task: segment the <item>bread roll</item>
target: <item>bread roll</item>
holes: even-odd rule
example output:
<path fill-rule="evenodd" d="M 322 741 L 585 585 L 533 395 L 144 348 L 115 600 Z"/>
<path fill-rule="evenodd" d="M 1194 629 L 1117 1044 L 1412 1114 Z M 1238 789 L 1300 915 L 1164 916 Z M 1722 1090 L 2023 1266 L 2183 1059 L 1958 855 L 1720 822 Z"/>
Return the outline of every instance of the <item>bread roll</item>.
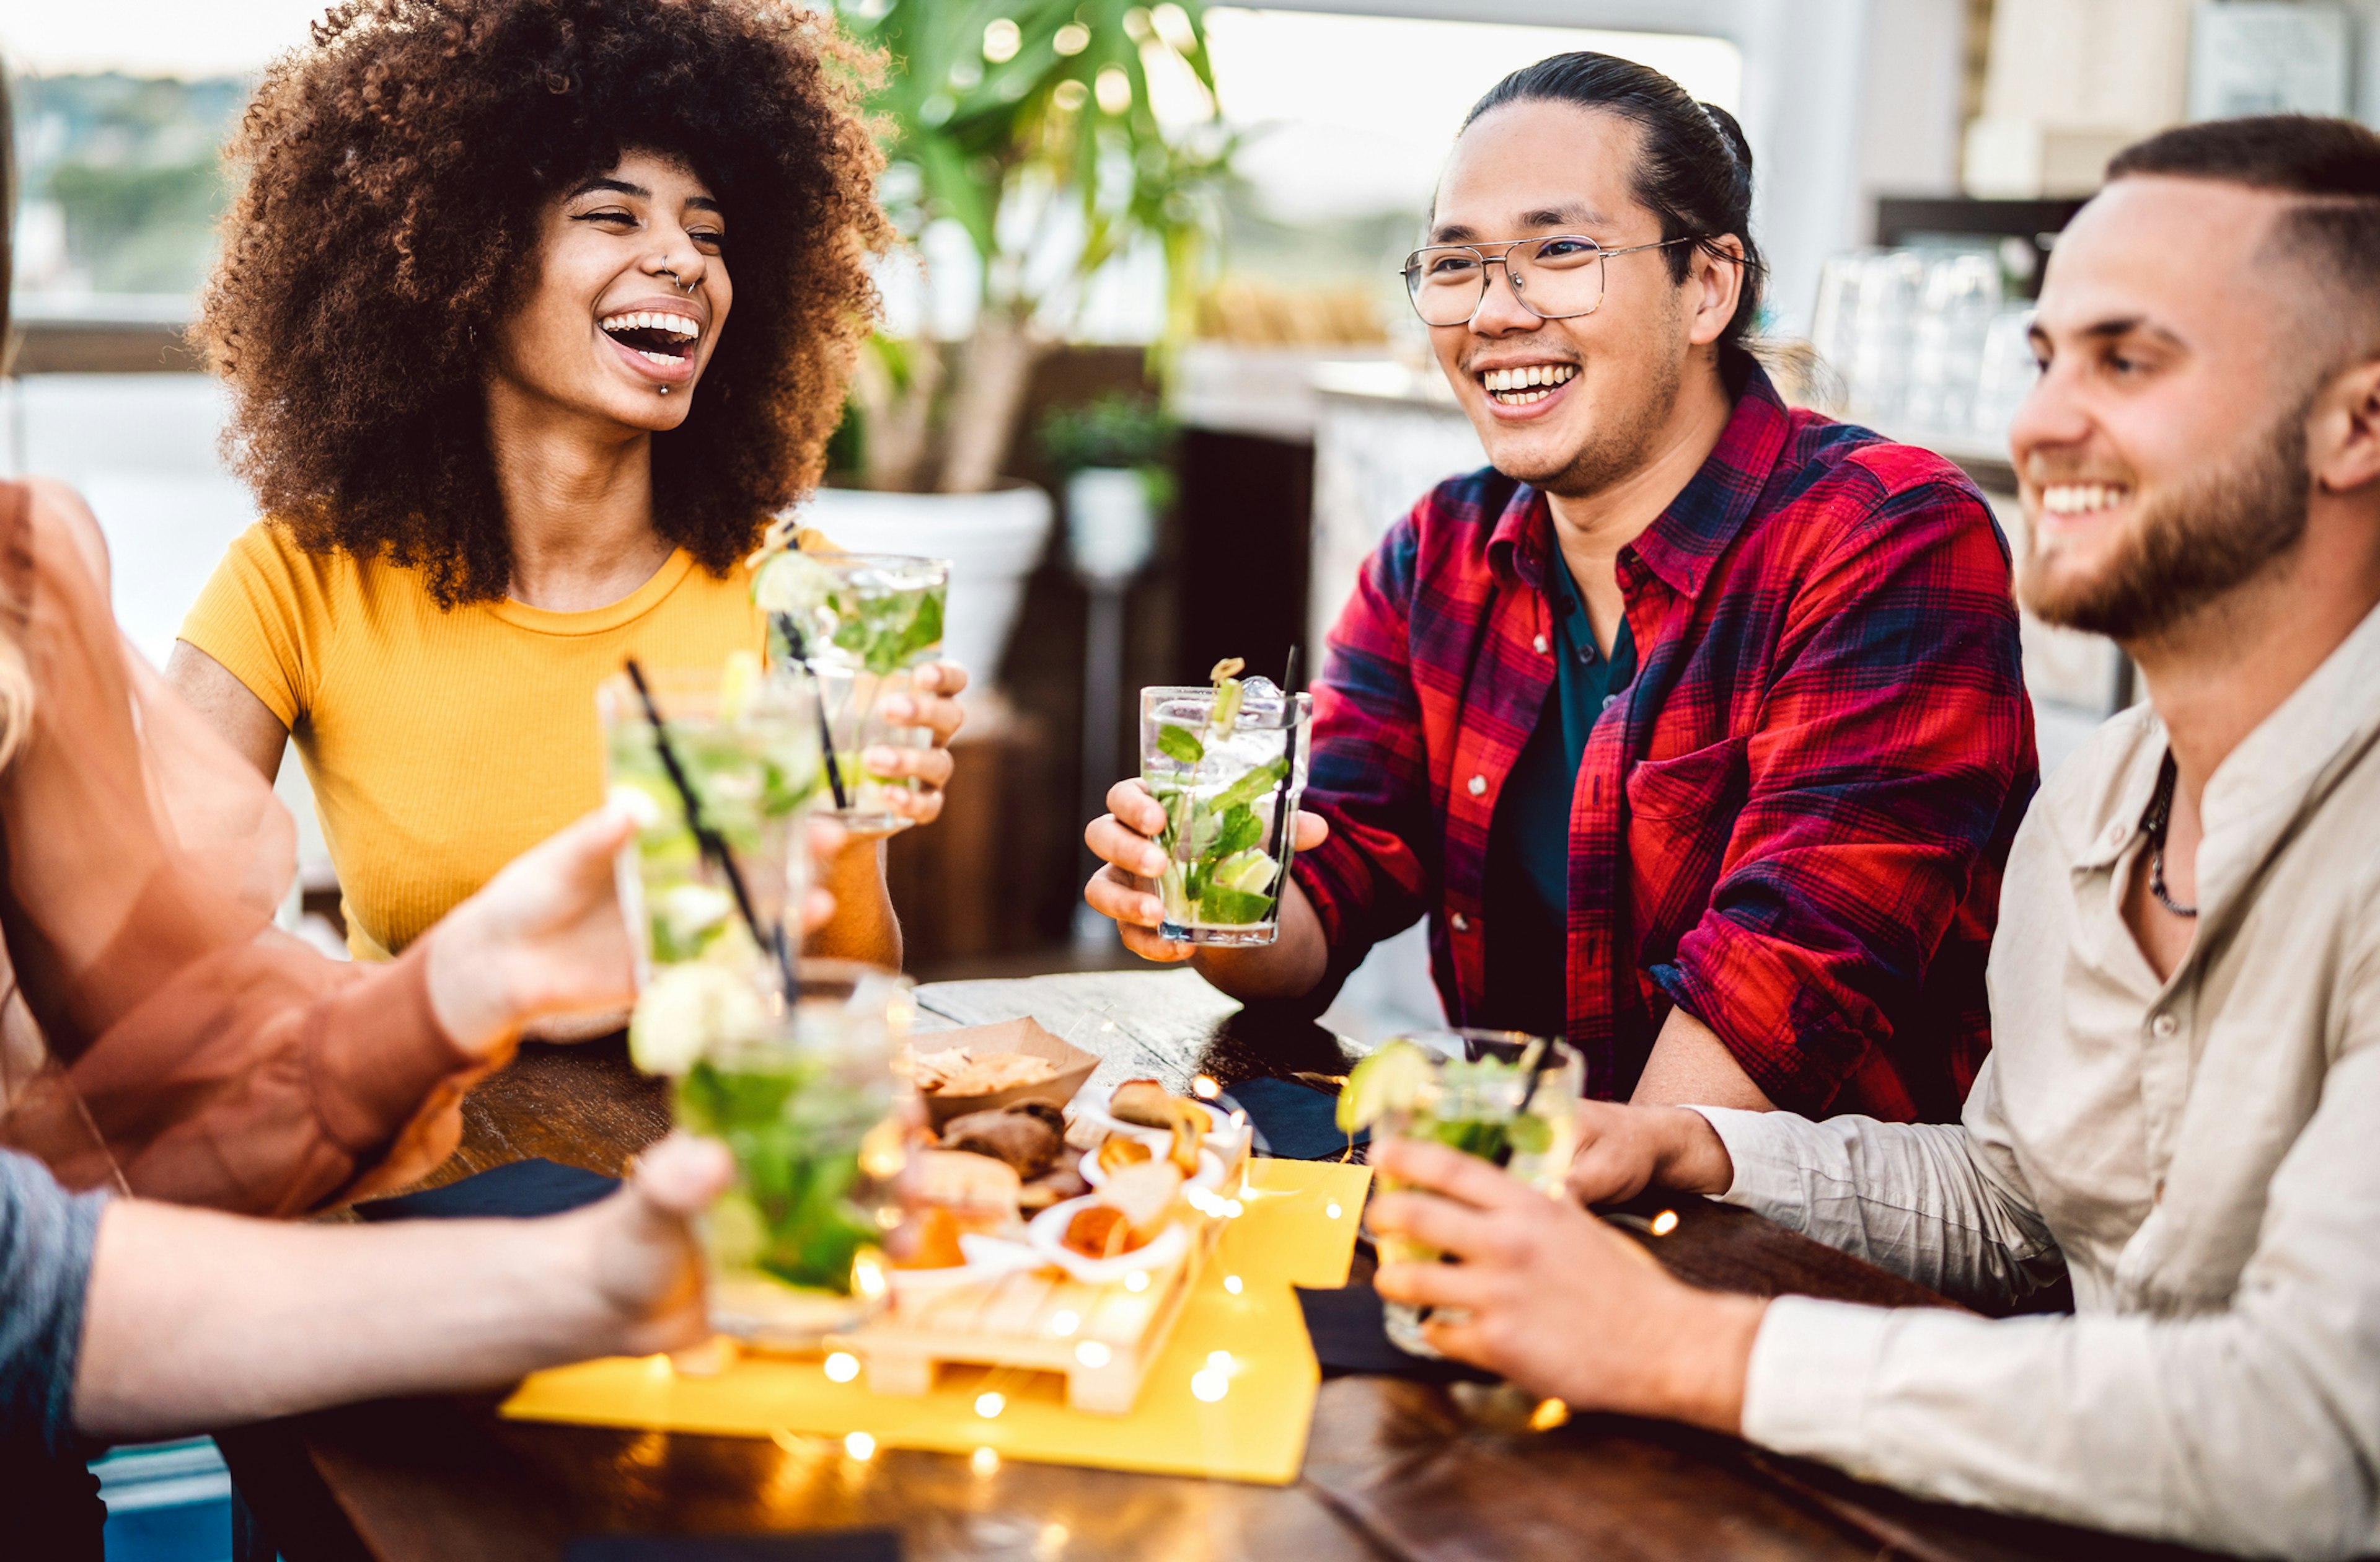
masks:
<path fill-rule="evenodd" d="M 1030 1180 L 1047 1171 L 1063 1148 L 1062 1130 L 1052 1127 L 1038 1114 L 1003 1109 L 968 1114 L 953 1119 L 943 1129 L 941 1143 L 944 1150 L 969 1152 L 997 1159 L 1011 1166 L 1021 1179 Z"/>
<path fill-rule="evenodd" d="M 1021 1181 L 1014 1169 L 1000 1159 L 970 1152 L 931 1150 L 916 1156 L 915 1198 L 950 1212 L 961 1229 L 987 1234 L 1003 1230 L 1018 1222 Z"/>
<path fill-rule="evenodd" d="M 1162 1130 L 1170 1130 L 1175 1122 L 1174 1099 L 1160 1081 L 1153 1080 L 1134 1080 L 1123 1082 L 1112 1091 L 1108 1109 L 1109 1115 L 1120 1121 Z"/>

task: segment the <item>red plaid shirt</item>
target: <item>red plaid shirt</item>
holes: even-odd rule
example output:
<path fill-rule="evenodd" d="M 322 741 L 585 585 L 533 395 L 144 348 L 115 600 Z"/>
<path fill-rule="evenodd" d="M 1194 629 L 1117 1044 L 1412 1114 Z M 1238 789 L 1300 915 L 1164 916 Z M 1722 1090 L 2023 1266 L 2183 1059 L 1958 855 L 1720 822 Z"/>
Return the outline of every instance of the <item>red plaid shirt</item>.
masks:
<path fill-rule="evenodd" d="M 1716 448 L 1693 481 L 1617 561 L 1641 671 L 1594 727 L 1577 777 L 1569 834 L 1567 1035 L 1586 1053 L 1593 1094 L 1626 1098 L 1672 1005 L 1682 1005 L 1720 1035 L 1752 1080 L 1780 1107 L 1951 1120 L 1990 1044 L 1984 967 L 2008 848 L 2038 777 L 2006 543 L 1973 485 L 1942 458 L 1783 405 L 1755 367 Z M 1489 469 L 1439 484 L 1376 549 L 1333 632 L 1316 697 L 1311 779 L 1304 805 L 1329 819 L 1330 839 L 1294 863 L 1343 974 L 1372 944 L 1428 913 L 1434 977 L 1454 1023 L 1495 1025 L 1483 891 L 1489 827 L 1506 773 L 1526 742 L 1556 678 L 1548 569 L 1560 567 L 1544 495 Z"/>

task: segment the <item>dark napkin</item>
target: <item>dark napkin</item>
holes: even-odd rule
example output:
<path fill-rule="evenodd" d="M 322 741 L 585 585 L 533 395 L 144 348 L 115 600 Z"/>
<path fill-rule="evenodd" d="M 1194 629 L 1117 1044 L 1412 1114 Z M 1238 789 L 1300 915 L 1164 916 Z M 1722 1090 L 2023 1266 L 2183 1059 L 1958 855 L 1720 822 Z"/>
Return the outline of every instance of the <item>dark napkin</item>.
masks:
<path fill-rule="evenodd" d="M 560 1214 L 601 1200 L 619 1186 L 618 1178 L 540 1158 L 530 1158 L 504 1165 L 442 1187 L 360 1203 L 354 1208 L 362 1220 L 379 1222 L 423 1218 L 531 1217 Z"/>
<path fill-rule="evenodd" d="M 1383 1303 L 1369 1285 L 1353 1285 L 1338 1289 L 1295 1288 L 1317 1359 L 1326 1376 L 1354 1373 L 1398 1376 L 1432 1384 L 1500 1381 L 1495 1374 L 1458 1362 L 1412 1356 L 1394 1344 L 1385 1334 Z"/>
<path fill-rule="evenodd" d="M 866 1528 L 775 1535 L 731 1536 L 650 1536 L 619 1535 L 581 1538 L 571 1543 L 565 1554 L 565 1562 L 901 1562 L 902 1549 L 898 1533 L 887 1528 Z"/>
<path fill-rule="evenodd" d="M 1349 1139 L 1335 1126 L 1336 1097 L 1286 1079 L 1261 1077 L 1232 1085 L 1231 1094 L 1246 1113 L 1271 1154 L 1283 1159 L 1327 1160 L 1341 1158 L 1348 1152 Z M 1368 1141 L 1368 1130 L 1354 1137 L 1358 1146 Z"/>

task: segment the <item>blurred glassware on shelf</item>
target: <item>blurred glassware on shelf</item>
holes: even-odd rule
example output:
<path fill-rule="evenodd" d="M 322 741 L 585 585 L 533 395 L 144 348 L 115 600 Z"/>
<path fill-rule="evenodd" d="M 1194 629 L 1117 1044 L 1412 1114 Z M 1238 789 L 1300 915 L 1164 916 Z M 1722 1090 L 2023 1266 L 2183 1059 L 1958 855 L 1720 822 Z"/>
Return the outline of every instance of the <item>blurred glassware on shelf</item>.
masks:
<path fill-rule="evenodd" d="M 2002 255 L 1981 244 L 1852 251 L 1834 256 L 1823 267 L 1811 338 L 1816 353 L 1841 381 L 1840 411 L 1849 420 L 1898 434 L 1958 442 L 2001 438 L 2031 382 L 2031 355 L 2024 335 L 2030 309 L 2009 307 Z"/>
<path fill-rule="evenodd" d="M 2002 300 L 1998 262 L 1993 252 L 1980 250 L 1940 253 L 1926 257 L 1924 287 L 1914 320 L 1905 417 L 1912 428 L 1963 431 L 1971 427 L 1986 335 Z"/>
<path fill-rule="evenodd" d="M 2005 438 L 2020 408 L 2041 372 L 2029 336 L 2034 311 L 2029 302 L 2005 306 L 1991 319 L 1985 335 L 1970 427 L 1977 436 Z"/>
<path fill-rule="evenodd" d="M 1925 281 L 1923 259 L 1910 250 L 1856 252 L 1833 258 L 1824 269 L 1812 339 L 1845 381 L 1845 416 L 1855 421 L 1876 425 L 1896 424 L 1903 418 L 1912 322 Z"/>

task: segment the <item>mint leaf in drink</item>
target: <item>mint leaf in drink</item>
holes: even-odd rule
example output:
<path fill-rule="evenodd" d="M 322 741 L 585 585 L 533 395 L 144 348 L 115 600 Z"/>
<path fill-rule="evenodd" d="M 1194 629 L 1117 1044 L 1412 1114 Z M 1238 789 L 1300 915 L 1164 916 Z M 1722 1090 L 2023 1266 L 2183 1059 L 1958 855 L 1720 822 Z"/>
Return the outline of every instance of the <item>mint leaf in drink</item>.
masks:
<path fill-rule="evenodd" d="M 865 665 L 868 660 L 868 653 L 874 636 L 873 628 L 857 600 L 839 592 L 829 599 L 829 607 L 837 621 L 830 641 L 837 648 L 846 653 Z"/>
<path fill-rule="evenodd" d="M 1507 1123 L 1474 1119 L 1436 1120 L 1424 1130 L 1430 1136 L 1453 1148 L 1484 1160 L 1494 1160 L 1507 1142 Z"/>
<path fill-rule="evenodd" d="M 1229 857 L 1257 845 L 1263 836 L 1263 824 L 1251 807 L 1240 806 L 1224 812 L 1219 836 L 1213 848 L 1216 857 Z"/>
<path fill-rule="evenodd" d="M 1288 761 L 1284 755 L 1249 770 L 1209 800 L 1208 807 L 1218 814 L 1248 805 L 1272 789 L 1288 772 Z"/>
<path fill-rule="evenodd" d="M 881 670 L 887 671 L 914 665 L 922 660 L 924 653 L 939 646 L 942 639 L 945 609 L 942 588 L 928 588 L 920 593 L 915 613 L 892 653 L 892 666 Z"/>
<path fill-rule="evenodd" d="M 1274 899 L 1270 895 L 1246 892 L 1209 886 L 1199 901 L 1202 921 L 1221 925 L 1242 925 L 1260 921 L 1271 909 Z"/>
<path fill-rule="evenodd" d="M 1177 763 L 1185 765 L 1196 765 L 1203 760 L 1205 751 L 1204 746 L 1196 736 L 1185 727 L 1167 725 L 1160 726 L 1156 745 L 1161 752 Z"/>

